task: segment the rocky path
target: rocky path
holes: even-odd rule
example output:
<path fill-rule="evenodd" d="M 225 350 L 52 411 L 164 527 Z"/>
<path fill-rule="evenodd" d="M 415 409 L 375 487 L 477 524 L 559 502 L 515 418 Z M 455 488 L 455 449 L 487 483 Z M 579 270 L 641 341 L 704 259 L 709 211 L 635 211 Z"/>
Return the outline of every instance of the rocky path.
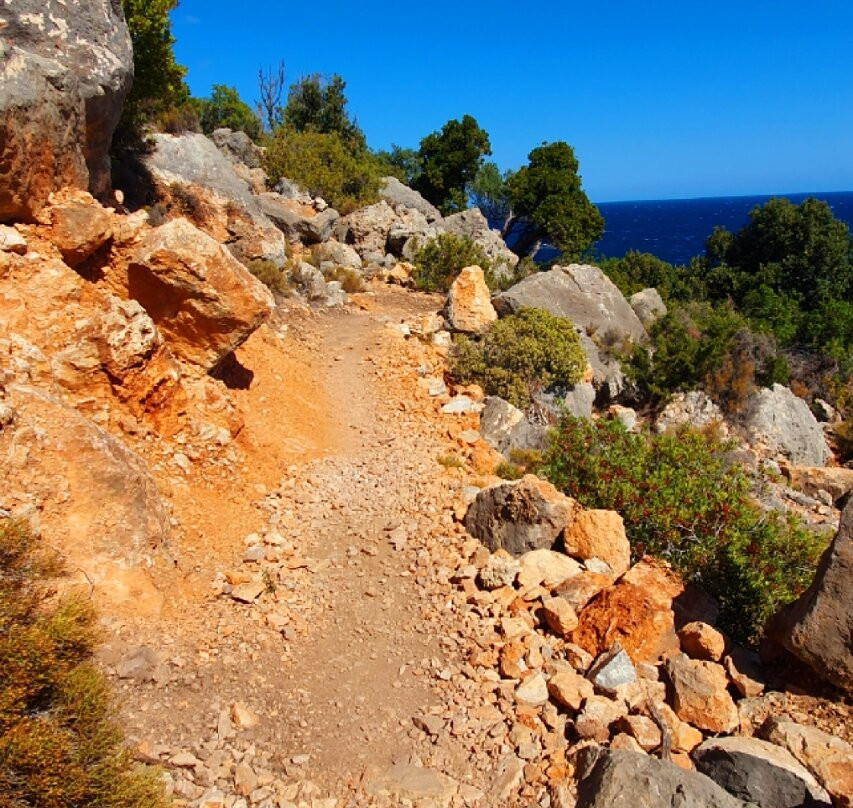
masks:
<path fill-rule="evenodd" d="M 175 620 L 117 622 L 101 656 L 105 668 L 117 678 L 123 721 L 141 756 L 164 764 L 176 796 L 192 806 L 388 805 L 391 793 L 423 805 L 476 804 L 488 791 L 506 731 L 491 676 L 482 680 L 466 660 L 476 648 L 474 619 L 459 587 L 450 581 L 467 540 L 451 513 L 461 501 L 463 474 L 436 461 L 461 445 L 448 436 L 465 428 L 465 417 L 444 415 L 417 380 L 436 370 L 441 358 L 416 339 L 405 339 L 398 322 L 427 316 L 436 303 L 409 295 L 364 311 L 326 313 L 302 328 L 301 337 L 316 355 L 316 379 L 331 405 L 335 428 L 324 427 L 326 444 L 319 457 L 286 468 L 278 485 L 256 500 L 257 522 L 249 535 L 233 535 L 230 563 L 202 562 L 195 575 L 212 579 L 212 590 L 199 602 L 172 603 Z"/>

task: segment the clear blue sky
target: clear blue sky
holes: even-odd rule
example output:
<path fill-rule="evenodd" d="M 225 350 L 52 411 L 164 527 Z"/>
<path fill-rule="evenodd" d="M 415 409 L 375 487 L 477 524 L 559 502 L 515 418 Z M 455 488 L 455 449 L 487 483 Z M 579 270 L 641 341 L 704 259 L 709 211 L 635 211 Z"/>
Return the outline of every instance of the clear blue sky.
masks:
<path fill-rule="evenodd" d="M 490 135 L 494 159 L 503 169 L 523 165 L 529 150 L 544 141 L 565 140 L 575 147 L 585 188 L 593 201 L 812 191 L 853 190 L 853 0 L 590 0 L 583 2 L 492 2 L 435 0 L 429 3 L 352 1 L 234 3 L 221 0 L 182 0 L 172 16 L 178 61 L 187 66 L 192 94 L 204 97 L 215 83 L 233 85 L 250 104 L 257 98 L 257 68 L 285 61 L 288 84 L 306 73 L 340 74 L 346 81 L 350 106 L 372 147 L 411 146 L 450 119 L 471 113 Z"/>

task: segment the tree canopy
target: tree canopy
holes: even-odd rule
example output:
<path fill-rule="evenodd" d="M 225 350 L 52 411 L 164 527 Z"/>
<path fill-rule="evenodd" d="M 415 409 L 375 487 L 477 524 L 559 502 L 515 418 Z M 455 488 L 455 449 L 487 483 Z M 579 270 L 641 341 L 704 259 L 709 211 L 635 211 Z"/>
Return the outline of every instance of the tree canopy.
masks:
<path fill-rule="evenodd" d="M 488 135 L 471 115 L 466 115 L 460 120 L 449 120 L 440 131 L 434 132 L 422 139 L 418 153 L 422 173 L 413 181 L 413 187 L 445 215 L 467 208 L 467 188 L 474 179 L 485 157 L 492 153 Z"/>
<path fill-rule="evenodd" d="M 118 139 L 127 141 L 131 140 L 143 123 L 171 109 L 186 104 L 189 99 L 189 91 L 184 81 L 186 69 L 175 61 L 173 49 L 174 41 L 168 13 L 177 6 L 177 0 L 122 0 L 122 5 L 129 30 L 133 49 L 134 67 L 134 81 L 127 98 L 118 132 Z"/>
<path fill-rule="evenodd" d="M 226 85 L 218 84 L 213 86 L 210 97 L 206 99 L 193 99 L 193 105 L 197 112 L 201 128 L 204 133 L 209 135 L 216 129 L 226 127 L 230 129 L 243 131 L 255 141 L 260 137 L 262 127 L 260 120 L 248 105 L 241 100 L 236 89 Z"/>
<path fill-rule="evenodd" d="M 554 142 L 533 149 L 528 156 L 529 163 L 510 176 L 506 183 L 506 194 L 511 210 L 504 235 L 515 235 L 513 249 L 519 256 L 534 255 L 542 241 L 546 239 L 571 258 L 578 257 L 601 237 L 604 227 L 603 217 L 583 191 L 578 173 L 578 162 L 571 147 L 564 142 Z"/>
<path fill-rule="evenodd" d="M 350 118 L 346 110 L 345 81 L 337 74 L 326 80 L 317 73 L 304 77 L 289 88 L 287 103 L 283 115 L 283 125 L 298 133 L 312 132 L 323 134 L 337 134 L 343 141 L 360 148 L 365 147 L 365 138 L 356 121 Z"/>

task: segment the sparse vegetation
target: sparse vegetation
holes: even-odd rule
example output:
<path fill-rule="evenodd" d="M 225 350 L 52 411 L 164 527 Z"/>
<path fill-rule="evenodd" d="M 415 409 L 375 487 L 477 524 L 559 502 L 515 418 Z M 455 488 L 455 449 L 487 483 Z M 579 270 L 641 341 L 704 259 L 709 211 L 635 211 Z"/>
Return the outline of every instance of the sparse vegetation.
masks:
<path fill-rule="evenodd" d="M 101 808 L 165 808 L 167 802 L 155 771 L 135 766 L 122 746 L 120 733 L 112 718 L 105 683 L 90 662 L 95 636 L 93 612 L 86 601 L 76 597 L 57 598 L 46 582 L 61 573 L 61 566 L 22 525 L 6 520 L 0 522 L 0 808 L 68 808 L 72 806 L 97 806 Z"/>
<path fill-rule="evenodd" d="M 518 407 L 525 408 L 530 404 L 533 393 L 555 385 L 570 386 L 580 381 L 587 364 L 578 335 L 569 321 L 539 309 L 521 309 L 517 314 L 495 321 L 479 339 L 457 338 L 451 358 L 451 371 L 455 379 L 462 384 L 478 383 L 488 394 L 501 396 Z"/>
<path fill-rule="evenodd" d="M 469 238 L 447 233 L 443 233 L 423 244 L 415 253 L 413 260 L 415 269 L 412 276 L 417 288 L 422 290 L 447 292 L 460 271 L 467 266 L 478 266 L 483 270 L 488 282 L 491 278 L 492 263 L 479 246 Z"/>
<path fill-rule="evenodd" d="M 647 553 L 666 560 L 687 579 L 699 582 L 719 601 L 721 609 L 720 625 L 740 641 L 754 641 L 760 636 L 762 625 L 778 606 L 795 598 L 808 584 L 827 540 L 810 532 L 794 520 L 760 510 L 750 498 L 748 476 L 727 457 L 730 446 L 713 435 L 689 430 L 659 435 L 629 433 L 618 419 L 594 421 L 564 416 L 540 470 L 552 482 L 587 508 L 615 509 L 622 515 L 635 559 Z"/>
<path fill-rule="evenodd" d="M 440 456 L 436 459 L 438 463 L 445 468 L 462 468 L 466 465 L 463 459 L 456 455 L 448 453 Z"/>
<path fill-rule="evenodd" d="M 349 294 L 364 291 L 365 287 L 364 280 L 361 274 L 352 268 L 348 267 L 337 266 L 334 269 L 324 272 L 324 276 L 327 281 L 337 282 L 341 283 L 343 290 Z"/>
<path fill-rule="evenodd" d="M 266 286 L 274 293 L 285 293 L 291 290 L 293 285 L 291 281 L 287 268 L 280 267 L 270 260 L 262 259 L 254 259 L 247 264 L 248 271 Z"/>

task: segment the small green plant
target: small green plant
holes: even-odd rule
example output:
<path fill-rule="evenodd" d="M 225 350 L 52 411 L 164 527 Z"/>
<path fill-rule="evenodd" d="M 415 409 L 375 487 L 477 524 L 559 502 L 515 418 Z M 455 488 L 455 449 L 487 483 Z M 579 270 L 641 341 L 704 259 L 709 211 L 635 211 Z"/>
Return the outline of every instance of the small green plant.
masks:
<path fill-rule="evenodd" d="M 463 459 L 456 455 L 448 453 L 440 456 L 437 458 L 437 462 L 445 468 L 462 468 L 466 465 Z"/>
<path fill-rule="evenodd" d="M 469 266 L 478 266 L 484 271 L 488 285 L 492 286 L 491 279 L 492 262 L 475 242 L 469 238 L 449 233 L 443 233 L 419 246 L 413 257 L 414 271 L 412 276 L 417 288 L 421 290 L 447 292 L 461 270 Z"/>
<path fill-rule="evenodd" d="M 502 479 L 512 481 L 521 479 L 524 475 L 524 470 L 517 465 L 511 462 L 500 462 L 495 469 L 495 475 Z"/>
<path fill-rule="evenodd" d="M 522 308 L 516 314 L 493 322 L 483 336 L 477 340 L 457 337 L 451 357 L 451 374 L 461 384 L 478 383 L 488 394 L 500 396 L 522 409 L 530 404 L 533 393 L 555 385 L 570 386 L 580 381 L 587 364 L 578 335 L 570 321 L 564 318 L 556 317 L 541 309 Z"/>
<path fill-rule="evenodd" d="M 647 553 L 667 561 L 687 579 L 699 582 L 720 602 L 720 625 L 740 641 L 756 641 L 766 620 L 778 606 L 795 598 L 809 583 L 827 539 L 808 531 L 797 521 L 761 511 L 750 498 L 750 483 L 745 473 L 728 459 L 729 445 L 713 435 L 687 430 L 659 435 L 629 433 L 618 419 L 593 421 L 564 416 L 546 454 L 541 471 L 556 486 L 588 508 L 613 509 L 622 515 L 635 559 Z"/>
<path fill-rule="evenodd" d="M 0 522 L 0 808 L 94 806 L 101 808 L 166 808 L 167 803 L 155 771 L 135 766 L 121 743 L 121 733 L 113 721 L 105 683 L 90 661 L 95 638 L 94 616 L 86 600 L 70 597 L 59 600 L 45 582 L 61 573 L 61 564 L 38 546 L 34 537 L 19 524 L 6 519 Z"/>
<path fill-rule="evenodd" d="M 340 282 L 344 291 L 349 294 L 364 291 L 365 287 L 363 278 L 359 272 L 349 267 L 336 266 L 334 269 L 324 272 L 324 276 L 327 281 L 333 281 Z"/>
<path fill-rule="evenodd" d="M 273 292 L 284 293 L 289 291 L 292 287 L 287 270 L 278 266 L 272 261 L 264 259 L 253 259 L 246 265 L 249 272 L 266 286 Z"/>

